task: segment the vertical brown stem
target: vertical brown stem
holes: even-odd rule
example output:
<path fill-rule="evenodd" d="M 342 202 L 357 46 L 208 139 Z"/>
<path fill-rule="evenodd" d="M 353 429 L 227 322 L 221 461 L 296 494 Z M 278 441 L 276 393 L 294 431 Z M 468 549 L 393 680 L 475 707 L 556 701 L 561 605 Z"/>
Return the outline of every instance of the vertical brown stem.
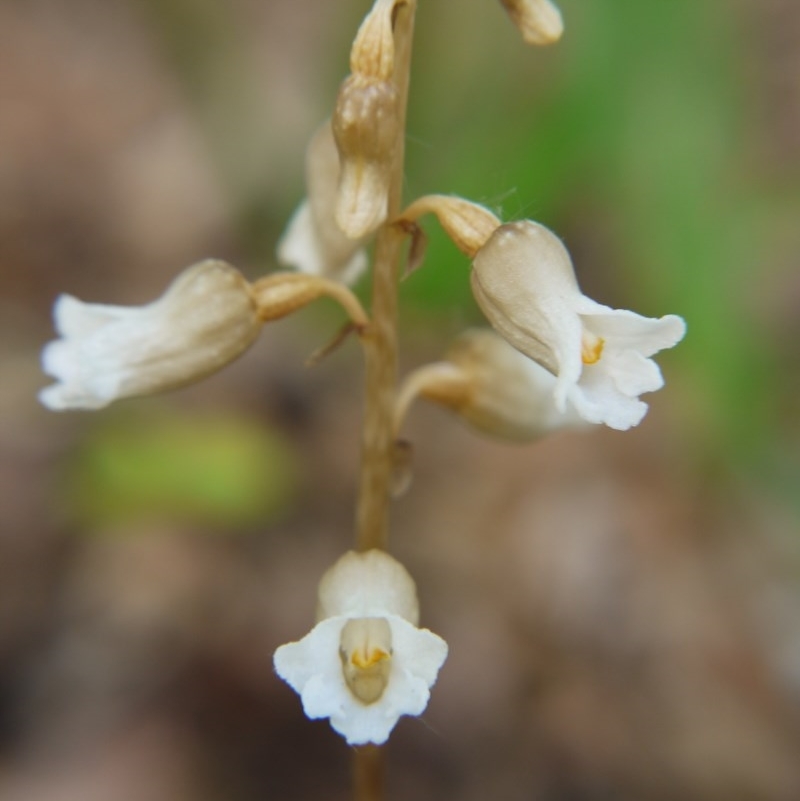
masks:
<path fill-rule="evenodd" d="M 366 389 L 360 485 L 356 516 L 357 549 L 386 548 L 388 540 L 388 515 L 393 456 L 393 438 L 392 427 L 397 368 L 397 287 L 400 256 L 404 235 L 397 227 L 385 224 L 378 233 L 374 260 L 370 335 L 365 342 L 366 372 Z M 397 5 L 394 28 L 395 50 L 395 69 L 393 78 L 398 94 L 400 108 L 396 147 L 388 200 L 388 219 L 393 220 L 401 210 L 404 167 L 405 124 L 416 0 L 407 0 Z"/>
<path fill-rule="evenodd" d="M 366 745 L 354 749 L 353 775 L 354 781 L 355 801 L 382 801 L 385 772 L 385 761 L 381 747 L 373 745 Z"/>
<path fill-rule="evenodd" d="M 397 375 L 397 289 L 400 257 L 404 234 L 396 227 L 386 223 L 378 233 L 374 259 L 370 334 L 364 340 L 366 381 L 360 484 L 356 516 L 356 543 L 359 550 L 386 549 L 388 542 L 388 517 L 393 466 L 393 422 Z M 397 6 L 394 26 L 395 60 L 394 80 L 399 100 L 399 121 L 388 201 L 388 220 L 394 219 L 401 212 L 404 169 L 405 127 L 416 0 L 407 0 Z M 370 745 L 354 749 L 355 801 L 382 801 L 386 758 L 382 747 Z"/>

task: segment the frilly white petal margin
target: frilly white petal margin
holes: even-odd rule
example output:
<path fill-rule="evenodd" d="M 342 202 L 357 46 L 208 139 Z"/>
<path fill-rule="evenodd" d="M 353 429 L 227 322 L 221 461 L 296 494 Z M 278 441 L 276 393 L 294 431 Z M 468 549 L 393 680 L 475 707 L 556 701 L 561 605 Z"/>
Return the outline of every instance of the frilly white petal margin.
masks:
<path fill-rule="evenodd" d="M 559 377 L 556 393 L 560 390 L 583 418 L 591 423 L 601 423 L 618 430 L 626 430 L 640 423 L 649 406 L 638 398 L 640 394 L 656 391 L 663 387 L 664 381 L 658 365 L 649 357 L 661 349 L 671 348 L 683 338 L 686 329 L 685 322 L 677 315 L 668 315 L 658 319 L 647 318 L 626 310 L 609 309 L 602 315 L 581 315 L 584 331 L 603 339 L 603 353 L 595 364 L 582 364 L 579 379 L 565 386 Z"/>

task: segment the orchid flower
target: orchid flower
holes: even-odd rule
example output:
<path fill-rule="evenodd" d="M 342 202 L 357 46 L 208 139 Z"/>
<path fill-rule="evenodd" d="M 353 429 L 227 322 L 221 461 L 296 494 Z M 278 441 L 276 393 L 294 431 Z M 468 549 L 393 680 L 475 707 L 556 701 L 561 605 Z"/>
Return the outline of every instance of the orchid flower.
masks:
<path fill-rule="evenodd" d="M 473 259 L 472 284 L 474 296 L 494 328 L 513 346 L 548 369 L 557 378 L 553 390 L 557 409 L 563 412 L 569 403 L 584 420 L 622 430 L 635 426 L 643 419 L 648 407 L 638 396 L 663 387 L 662 373 L 651 357 L 660 350 L 672 347 L 684 337 L 686 325 L 679 316 L 669 315 L 656 319 L 644 317 L 631 311 L 614 309 L 596 302 L 581 293 L 568 252 L 559 238 L 541 224 L 526 220 L 499 226 Z"/>
<path fill-rule="evenodd" d="M 401 564 L 380 549 L 364 552 L 348 552 L 329 569 L 319 585 L 318 623 L 302 640 L 278 647 L 274 657 L 275 671 L 300 695 L 305 713 L 310 719 L 329 718 L 332 727 L 352 745 L 385 743 L 401 715 L 421 715 L 427 705 L 430 690 L 447 655 L 447 645 L 441 638 L 426 629 L 418 629 L 418 604 L 414 582 Z"/>
<path fill-rule="evenodd" d="M 43 372 L 59 380 L 39 393 L 39 401 L 52 410 L 101 408 L 120 398 L 154 393 L 178 387 L 218 370 L 237 357 L 253 343 L 261 328 L 257 305 L 243 276 L 231 266 L 221 261 L 207 260 L 186 269 L 170 286 L 162 297 L 148 305 L 129 307 L 85 303 L 69 295 L 60 295 L 54 306 L 55 327 L 62 338 L 47 344 L 42 353 Z"/>

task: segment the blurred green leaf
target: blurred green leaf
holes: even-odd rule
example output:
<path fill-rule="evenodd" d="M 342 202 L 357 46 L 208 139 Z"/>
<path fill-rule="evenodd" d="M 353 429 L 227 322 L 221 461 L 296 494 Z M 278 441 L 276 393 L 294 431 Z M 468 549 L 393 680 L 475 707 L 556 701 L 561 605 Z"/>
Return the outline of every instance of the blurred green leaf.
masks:
<path fill-rule="evenodd" d="M 231 529 L 272 520 L 287 508 L 297 483 L 297 470 L 293 453 L 277 434 L 256 422 L 242 418 L 160 411 L 156 414 L 121 414 L 94 429 L 67 474 L 66 496 L 72 516 L 85 528 L 95 528 L 146 518 L 192 524 L 207 529 Z"/>

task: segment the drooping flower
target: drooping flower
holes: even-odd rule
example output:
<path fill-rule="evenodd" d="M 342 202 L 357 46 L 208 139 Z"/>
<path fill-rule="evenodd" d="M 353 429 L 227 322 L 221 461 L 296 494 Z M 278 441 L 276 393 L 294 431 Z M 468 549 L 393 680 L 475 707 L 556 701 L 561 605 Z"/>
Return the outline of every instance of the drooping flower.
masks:
<path fill-rule="evenodd" d="M 661 350 L 672 347 L 684 337 L 686 323 L 674 314 L 655 319 L 643 317 L 631 311 L 613 309 L 598 303 L 583 295 L 578 286 L 568 252 L 559 238 L 542 225 L 526 220 L 500 226 L 475 256 L 471 278 L 474 296 L 495 329 L 513 346 L 548 369 L 556 378 L 554 393 L 557 408 L 563 412 L 570 403 L 584 420 L 624 430 L 638 424 L 647 412 L 647 404 L 639 399 L 639 395 L 663 387 L 663 378 L 658 367 L 650 357 Z"/>
<path fill-rule="evenodd" d="M 367 259 L 363 248 L 364 239 L 352 239 L 345 234 L 336 222 L 335 213 L 341 171 L 339 154 L 333 136 L 329 119 L 314 133 L 306 152 L 306 178 L 307 196 L 293 214 L 277 246 L 278 260 L 283 264 L 294 267 L 304 273 L 323 276 L 349 284 L 355 283 L 367 267 Z"/>
<path fill-rule="evenodd" d="M 585 422 L 571 405 L 562 411 L 557 408 L 553 392 L 557 380 L 549 371 L 517 350 L 491 329 L 469 329 L 461 334 L 449 347 L 443 361 L 425 365 L 412 372 L 405 380 L 399 392 L 395 415 L 395 430 L 397 434 L 409 407 L 415 398 L 420 397 L 449 409 L 475 430 L 497 438 L 518 442 L 525 442 L 540 438 L 557 429 L 585 426 Z"/>
<path fill-rule="evenodd" d="M 329 718 L 332 727 L 352 745 L 385 743 L 401 715 L 420 715 L 427 706 L 430 690 L 447 655 L 447 645 L 441 638 L 426 629 L 418 629 L 418 604 L 414 582 L 403 566 L 383 551 L 372 550 L 365 552 L 347 552 L 325 573 L 319 586 L 317 624 L 302 640 L 278 647 L 274 657 L 275 670 L 301 697 L 305 714 L 312 719 Z"/>
<path fill-rule="evenodd" d="M 207 260 L 185 269 L 158 300 L 138 308 L 85 303 L 69 295 L 60 295 L 54 306 L 55 327 L 62 338 L 47 344 L 42 353 L 43 372 L 59 380 L 39 393 L 39 401 L 52 410 L 101 408 L 120 398 L 158 392 L 178 387 L 218 370 L 244 352 L 256 338 L 261 327 L 257 305 L 243 276 L 231 266 L 221 261 Z"/>

